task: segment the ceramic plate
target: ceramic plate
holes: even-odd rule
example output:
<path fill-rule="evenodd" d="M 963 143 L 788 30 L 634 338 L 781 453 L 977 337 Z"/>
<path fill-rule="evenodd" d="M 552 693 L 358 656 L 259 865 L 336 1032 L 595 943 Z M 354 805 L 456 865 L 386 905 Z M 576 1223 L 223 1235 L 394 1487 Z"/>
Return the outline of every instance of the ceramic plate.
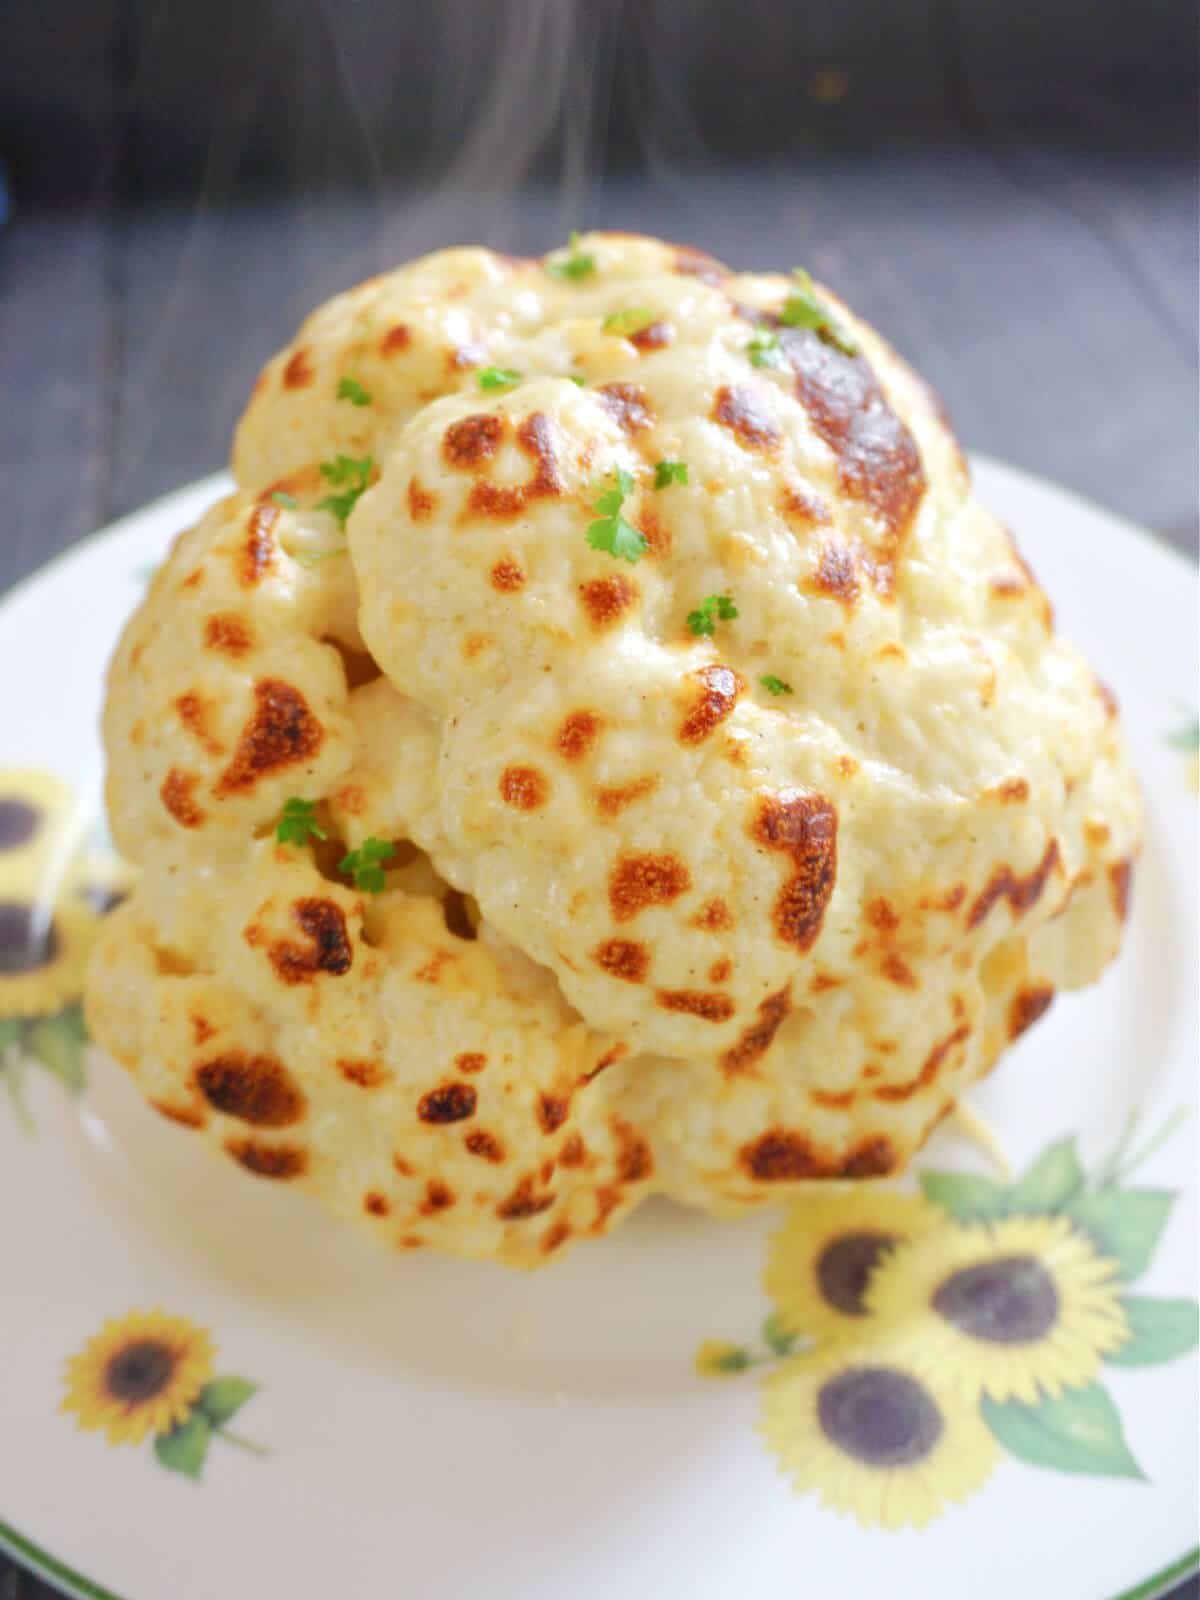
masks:
<path fill-rule="evenodd" d="M 789 1212 L 722 1224 L 655 1202 L 618 1233 L 540 1274 L 381 1253 L 298 1197 L 221 1164 L 143 1106 L 126 1077 L 87 1043 L 79 1018 L 80 967 L 89 932 L 125 885 L 100 823 L 97 721 L 106 656 L 166 544 L 223 486 L 214 478 L 160 501 L 56 562 L 0 605 L 0 1534 L 14 1553 L 75 1594 L 143 1600 L 215 1600 L 220 1595 L 489 1597 L 854 1597 L 879 1589 L 937 1600 L 1005 1600 L 1034 1590 L 1068 1600 L 1155 1595 L 1197 1561 L 1195 731 L 1194 571 L 1128 525 L 1008 468 L 978 463 L 979 494 L 1015 530 L 1074 637 L 1119 694 L 1146 794 L 1147 830 L 1126 951 L 1098 988 L 1060 999 L 972 1098 L 1011 1170 L 947 1122 L 906 1184 L 864 1187 L 832 1209 L 827 1188 Z M 34 904 L 43 965 L 20 971 L 19 940 Z M 853 1269 L 835 1292 L 825 1268 L 838 1257 Z"/>

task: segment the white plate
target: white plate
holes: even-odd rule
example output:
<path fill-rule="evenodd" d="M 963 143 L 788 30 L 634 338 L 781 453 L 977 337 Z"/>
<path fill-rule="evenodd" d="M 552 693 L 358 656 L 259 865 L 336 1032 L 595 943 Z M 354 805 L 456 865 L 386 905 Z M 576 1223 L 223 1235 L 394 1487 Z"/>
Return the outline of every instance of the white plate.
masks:
<path fill-rule="evenodd" d="M 285 1595 L 294 1600 L 383 1596 L 657 1597 L 862 1596 L 884 1583 L 893 1594 L 1000 1600 L 1031 1591 L 1070 1600 L 1153 1594 L 1196 1562 L 1195 1116 L 1188 1116 L 1115 1191 L 1080 1204 L 1076 1160 L 1092 1186 L 1132 1112 L 1141 1113 L 1132 1151 L 1196 1098 L 1195 800 L 1193 758 L 1169 739 L 1195 712 L 1193 569 L 1133 528 L 1004 466 L 978 462 L 979 494 L 1017 533 L 1071 633 L 1119 694 L 1147 797 L 1147 836 L 1126 952 L 1099 988 L 1060 1001 L 974 1098 L 1019 1173 L 1055 1147 L 1011 1207 L 1035 1255 L 1059 1229 L 1085 1263 L 1102 1247 L 1136 1284 L 1100 1277 L 1090 1318 L 1076 1269 L 1061 1264 L 1059 1322 L 1076 1335 L 1059 1399 L 981 1400 L 970 1348 L 945 1360 L 965 1389 L 952 1404 L 935 1385 L 942 1437 L 917 1464 L 855 1469 L 803 1411 L 816 1382 L 768 1347 L 777 1330 L 761 1282 L 778 1215 L 722 1225 L 655 1203 L 617 1234 L 537 1276 L 436 1259 L 389 1258 L 296 1198 L 218 1164 L 142 1106 L 125 1077 L 73 1033 L 72 994 L 27 989 L 18 1009 L 58 1008 L 51 1021 L 0 1021 L 0 1143 L 0 1541 L 75 1593 L 152 1600 Z M 223 485 L 211 478 L 151 506 L 49 566 L 0 606 L 0 795 L 29 786 L 15 768 L 57 773 L 78 803 L 60 806 L 56 851 L 30 889 L 76 896 L 114 871 L 96 839 L 101 676 L 114 636 L 167 542 Z M 76 1408 L 65 1410 L 67 1362 L 112 1321 L 106 1361 L 140 1341 L 129 1313 L 159 1307 L 197 1358 L 173 1372 L 185 1425 L 167 1440 L 113 1443 L 93 1429 L 96 1380 L 76 1366 Z M 946 1125 L 920 1163 L 938 1172 L 987 1174 L 988 1156 Z M 1096 1349 L 1125 1315 L 1137 1328 L 1094 1376 Z M 820 1347 L 832 1373 L 854 1370 L 849 1346 L 831 1334 Z M 1002 1198 L 959 1182 L 937 1190 L 946 1205 Z M 963 1235 L 943 1210 L 933 1260 Z M 0 852 L 0 900 L 18 893 Z M 1022 1348 L 1036 1379 L 1046 1340 Z M 1057 1208 L 1087 1219 L 1091 1234 L 1049 1215 Z M 219 1384 L 192 1398 L 204 1375 L 258 1385 Z M 142 1355 L 166 1336 L 144 1327 Z"/>

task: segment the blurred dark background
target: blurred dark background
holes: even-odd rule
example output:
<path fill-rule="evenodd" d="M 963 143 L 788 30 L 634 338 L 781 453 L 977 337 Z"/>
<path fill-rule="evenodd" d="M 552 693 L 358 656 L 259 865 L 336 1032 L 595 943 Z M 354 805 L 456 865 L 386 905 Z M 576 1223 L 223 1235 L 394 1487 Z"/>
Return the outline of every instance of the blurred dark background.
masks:
<path fill-rule="evenodd" d="M 4 0 L 0 80 L 0 385 L 1 589 L 94 527 L 224 462 L 232 426 L 261 362 L 323 296 L 418 252 L 466 240 L 536 252 L 589 224 L 650 231 L 698 244 L 742 267 L 809 265 L 879 326 L 943 393 L 965 443 L 1065 483 L 1194 551 L 1197 537 L 1197 15 L 1191 0 L 455 0 Z M 48 1593 L 0 1562 L 0 1600 Z"/>

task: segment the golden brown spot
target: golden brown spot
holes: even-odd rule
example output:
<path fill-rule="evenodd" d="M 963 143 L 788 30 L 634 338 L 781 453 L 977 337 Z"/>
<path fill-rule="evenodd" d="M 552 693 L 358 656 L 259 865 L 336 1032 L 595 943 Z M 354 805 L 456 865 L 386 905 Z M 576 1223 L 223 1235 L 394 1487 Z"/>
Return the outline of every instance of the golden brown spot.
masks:
<path fill-rule="evenodd" d="M 656 321 L 628 336 L 630 343 L 643 352 L 666 347 L 674 342 L 674 330 L 668 322 Z"/>
<path fill-rule="evenodd" d="M 505 557 L 495 563 L 491 570 L 490 579 L 493 587 L 502 592 L 510 593 L 518 591 L 523 587 L 526 581 L 526 575 L 517 561 L 511 557 Z"/>
<path fill-rule="evenodd" d="M 424 1242 L 419 1235 L 411 1234 L 406 1234 L 401 1236 L 397 1241 L 398 1248 L 408 1251 L 413 1251 L 424 1247 Z"/>
<path fill-rule="evenodd" d="M 308 351 L 301 346 L 292 356 L 285 366 L 283 373 L 283 387 L 290 389 L 298 389 L 308 386 L 313 380 L 315 373 L 308 359 Z"/>
<path fill-rule="evenodd" d="M 517 1220 L 527 1218 L 544 1212 L 554 1203 L 555 1195 L 550 1193 L 539 1196 L 534 1195 L 532 1178 L 526 1177 L 520 1181 L 511 1194 L 499 1203 L 496 1209 L 496 1215 L 503 1220 Z"/>
<path fill-rule="evenodd" d="M 602 816 L 610 818 L 619 814 L 629 806 L 655 792 L 658 786 L 658 778 L 647 776 L 619 786 L 598 786 L 594 791 L 597 808 Z"/>
<path fill-rule="evenodd" d="M 1119 919 L 1124 922 L 1128 916 L 1133 875 L 1133 860 L 1128 857 L 1109 867 L 1109 879 L 1114 908 Z"/>
<path fill-rule="evenodd" d="M 198 1046 L 203 1044 L 216 1035 L 217 1030 L 208 1020 L 199 1014 L 193 1013 L 190 1018 L 192 1026 L 193 1042 Z"/>
<path fill-rule="evenodd" d="M 525 811 L 536 810 L 545 803 L 549 792 L 549 781 L 538 769 L 530 766 L 509 766 L 503 772 L 500 782 L 500 792 L 505 803 L 514 808 Z"/>
<path fill-rule="evenodd" d="M 377 1191 L 368 1191 L 364 1196 L 363 1205 L 364 1209 L 368 1214 L 378 1217 L 387 1216 L 390 1212 L 390 1204 L 385 1195 Z"/>
<path fill-rule="evenodd" d="M 724 386 L 717 391 L 712 414 L 713 419 L 730 430 L 745 449 L 769 453 L 777 449 L 781 441 L 781 435 L 774 416 L 761 402 L 760 397 L 755 390 L 742 386 Z"/>
<path fill-rule="evenodd" d="M 728 958 L 722 958 L 712 964 L 709 970 L 708 977 L 709 981 L 714 984 L 722 984 L 728 981 L 733 971 L 733 962 Z"/>
<path fill-rule="evenodd" d="M 631 920 L 647 907 L 668 904 L 692 887 L 690 873 L 680 858 L 670 853 L 623 853 L 617 860 L 609 875 L 608 894 L 613 917 L 618 923 Z"/>
<path fill-rule="evenodd" d="M 189 734 L 201 744 L 209 754 L 219 755 L 223 748 L 212 736 L 208 724 L 208 707 L 200 695 L 194 692 L 187 692 L 176 699 L 175 708 L 182 724 Z"/>
<path fill-rule="evenodd" d="M 366 806 L 366 795 L 361 786 L 352 784 L 343 787 L 336 796 L 338 806 L 344 811 L 353 816 L 362 816 Z"/>
<path fill-rule="evenodd" d="M 811 980 L 809 984 L 809 993 L 822 993 L 842 986 L 844 980 L 832 974 L 822 971 L 818 971 Z"/>
<path fill-rule="evenodd" d="M 365 1089 L 376 1088 L 391 1078 L 391 1073 L 381 1062 L 367 1058 L 339 1058 L 336 1063 L 337 1070 L 347 1081 Z"/>
<path fill-rule="evenodd" d="M 919 988 L 919 982 L 909 966 L 898 954 L 893 953 L 886 956 L 881 964 L 881 971 L 884 977 L 898 986 L 914 989 Z"/>
<path fill-rule="evenodd" d="M 725 901 L 718 897 L 706 900 L 692 922 L 693 926 L 703 931 L 714 932 L 730 929 L 734 926 L 734 919 Z"/>
<path fill-rule="evenodd" d="M 204 576 L 203 568 L 197 568 L 181 582 L 180 588 L 186 590 L 198 587 L 203 580 Z M 133 664 L 137 665 L 143 646 L 135 647 Z"/>
<path fill-rule="evenodd" d="M 678 1013 L 688 1014 L 709 1022 L 720 1023 L 728 1020 L 735 1014 L 736 1006 L 731 997 L 725 994 L 706 991 L 681 990 L 677 991 L 657 990 L 656 1003 L 664 1009 Z"/>
<path fill-rule="evenodd" d="M 1095 690 L 1108 718 L 1112 720 L 1117 718 L 1119 714 L 1119 704 L 1115 695 L 1110 686 L 1098 677 L 1094 677 Z"/>
<path fill-rule="evenodd" d="M 617 1145 L 617 1170 L 620 1181 L 624 1183 L 645 1182 L 652 1174 L 655 1167 L 649 1145 L 634 1130 L 629 1124 L 619 1117 L 613 1117 L 610 1121 L 610 1127 Z"/>
<path fill-rule="evenodd" d="M 570 1237 L 571 1229 L 567 1222 L 560 1221 L 552 1226 L 542 1238 L 541 1246 L 542 1252 L 548 1254 L 558 1249 Z"/>
<path fill-rule="evenodd" d="M 387 330 L 380 342 L 379 347 L 380 352 L 384 357 L 389 357 L 399 353 L 411 346 L 411 331 L 405 324 L 396 324 Z"/>
<path fill-rule="evenodd" d="M 1083 823 L 1083 832 L 1085 840 L 1092 850 L 1099 851 L 1106 845 L 1111 837 L 1111 829 L 1108 823 L 1099 818 L 1086 818 Z"/>
<path fill-rule="evenodd" d="M 160 794 L 164 807 L 177 823 L 186 828 L 194 828 L 203 824 L 207 815 L 195 800 L 195 790 L 200 781 L 198 775 L 185 772 L 177 768 L 172 768 L 161 786 Z"/>
<path fill-rule="evenodd" d="M 791 788 L 773 793 L 765 791 L 758 796 L 758 809 L 751 828 L 752 837 L 767 849 L 789 855 L 793 869 L 777 896 L 773 914 L 777 937 L 806 953 L 820 934 L 824 914 L 836 882 L 837 860 L 837 813 L 827 798 L 812 790 Z"/>
<path fill-rule="evenodd" d="M 457 1055 L 455 1059 L 455 1066 L 461 1073 L 473 1074 L 482 1070 L 487 1064 L 487 1055 L 480 1052 L 464 1052 Z"/>
<path fill-rule="evenodd" d="M 253 636 L 247 623 L 234 613 L 217 613 L 208 618 L 205 627 L 204 641 L 207 648 L 235 657 L 240 657 L 253 647 Z"/>
<path fill-rule="evenodd" d="M 729 275 L 729 270 L 720 262 L 706 253 L 691 247 L 681 247 L 676 250 L 673 260 L 673 269 L 676 273 L 694 277 L 712 286 L 719 287 L 725 282 Z"/>
<path fill-rule="evenodd" d="M 559 1153 L 558 1160 L 560 1165 L 567 1168 L 574 1168 L 583 1164 L 587 1157 L 586 1147 L 582 1138 L 578 1133 L 572 1133 L 565 1141 Z"/>
<path fill-rule="evenodd" d="M 896 1169 L 896 1157 L 889 1141 L 883 1136 L 863 1140 L 841 1158 L 832 1157 L 814 1147 L 804 1134 L 784 1129 L 770 1130 L 741 1149 L 741 1163 L 755 1180 L 769 1182 L 793 1182 L 816 1178 L 853 1178 L 883 1176 Z"/>
<path fill-rule="evenodd" d="M 558 731 L 555 742 L 559 753 L 568 761 L 578 761 L 590 752 L 596 743 L 602 724 L 601 719 L 593 713 L 586 711 L 577 711 L 569 714 Z"/>
<path fill-rule="evenodd" d="M 486 1130 L 476 1129 L 465 1135 L 464 1144 L 468 1152 L 475 1156 L 495 1164 L 504 1162 L 504 1148 L 499 1139 Z"/>
<path fill-rule="evenodd" d="M 274 1056 L 250 1055 L 240 1050 L 233 1050 L 196 1065 L 193 1075 L 197 1088 L 212 1107 L 223 1114 L 258 1126 L 271 1127 L 289 1126 L 302 1118 L 306 1108 L 305 1096 L 286 1069 Z"/>
<path fill-rule="evenodd" d="M 249 518 L 246 543 L 240 549 L 238 560 L 238 574 L 243 587 L 255 586 L 272 566 L 274 547 L 273 531 L 280 517 L 280 510 L 276 505 L 261 500 L 254 508 Z"/>
<path fill-rule="evenodd" d="M 641 512 L 637 525 L 646 542 L 648 557 L 657 558 L 665 557 L 671 550 L 673 545 L 673 536 L 662 520 L 652 508 L 647 508 Z"/>
<path fill-rule="evenodd" d="M 1002 804 L 1018 804 L 1028 800 L 1030 791 L 1028 782 L 1022 777 L 1014 777 L 1006 780 L 988 792 Z"/>
<path fill-rule="evenodd" d="M 405 1158 L 398 1154 L 394 1154 L 392 1158 L 392 1164 L 395 1169 L 400 1175 L 411 1178 L 416 1175 L 414 1168 Z"/>
<path fill-rule="evenodd" d="M 721 1056 L 721 1064 L 725 1073 L 732 1076 L 746 1073 L 768 1050 L 780 1026 L 788 1014 L 790 1007 L 790 991 L 786 986 L 761 1002 L 757 1009 L 757 1020 L 745 1028 L 734 1045 Z"/>
<path fill-rule="evenodd" d="M 149 1103 L 154 1110 L 164 1117 L 182 1126 L 193 1129 L 203 1128 L 207 1123 L 207 1117 L 203 1110 L 187 1107 L 173 1106 L 165 1102 L 151 1099 Z"/>
<path fill-rule="evenodd" d="M 1002 898 L 1008 899 L 1014 917 L 1021 915 L 1035 903 L 1042 893 L 1046 880 L 1059 862 L 1059 849 L 1057 840 L 1051 839 L 1046 847 L 1041 860 L 1035 868 L 1024 877 L 1017 876 L 1007 864 L 997 868 L 973 904 L 968 915 L 968 927 L 973 928 L 983 921 L 995 903 Z"/>
<path fill-rule="evenodd" d="M 823 502 L 799 485 L 789 484 L 784 489 L 781 500 L 781 508 L 786 519 L 799 522 L 805 528 L 830 522 L 829 512 Z"/>
<path fill-rule="evenodd" d="M 805 581 L 804 587 L 812 592 L 832 598 L 850 608 L 859 597 L 860 587 L 856 561 L 852 550 L 846 546 L 830 541 L 822 547 L 816 569 Z"/>
<path fill-rule="evenodd" d="M 452 1123 L 472 1117 L 476 1109 L 477 1095 L 475 1088 L 468 1083 L 448 1082 L 423 1094 L 418 1104 L 418 1116 L 422 1121 L 432 1124 Z"/>
<path fill-rule="evenodd" d="M 427 1216 L 435 1214 L 453 1206 L 455 1202 L 454 1192 L 444 1183 L 432 1178 L 426 1185 L 424 1198 L 419 1209 L 421 1214 Z"/>
<path fill-rule="evenodd" d="M 624 433 L 632 436 L 649 428 L 654 420 L 645 391 L 637 385 L 625 382 L 614 382 L 599 387 L 594 391 L 611 418 Z"/>
<path fill-rule="evenodd" d="M 502 417 L 489 414 L 477 414 L 465 418 L 451 425 L 444 434 L 442 452 L 445 460 L 453 467 L 466 470 L 494 457 L 502 441 L 506 425 Z"/>
<path fill-rule="evenodd" d="M 407 501 L 411 520 L 416 523 L 428 520 L 433 514 L 438 503 L 436 494 L 424 488 L 415 476 L 409 479 L 407 490 Z"/>
<path fill-rule="evenodd" d="M 569 1113 L 569 1101 L 543 1092 L 539 1098 L 537 1111 L 538 1121 L 543 1133 L 548 1135 L 554 1133 L 566 1119 Z"/>
<path fill-rule="evenodd" d="M 446 965 L 454 961 L 454 956 L 452 952 L 440 948 L 435 950 L 428 960 L 412 974 L 414 981 L 437 985 L 440 981 L 442 971 Z"/>
<path fill-rule="evenodd" d="M 593 626 L 598 629 L 604 629 L 613 625 L 636 601 L 640 592 L 638 585 L 631 579 L 619 573 L 610 576 L 589 581 L 579 585 L 581 602 Z"/>
<path fill-rule="evenodd" d="M 600 1059 L 595 1066 L 582 1076 L 581 1082 L 587 1084 L 591 1082 L 605 1070 L 619 1060 L 628 1053 L 629 1047 L 625 1042 L 619 1042 L 607 1051 Z"/>
<path fill-rule="evenodd" d="M 621 1197 L 619 1187 L 608 1185 L 596 1189 L 596 1214 L 591 1227 L 592 1234 L 598 1234 L 604 1229 L 612 1212 L 619 1206 Z"/>
<path fill-rule="evenodd" d="M 1019 991 L 1013 998 L 1009 1011 L 1009 1037 L 1014 1040 L 1043 1016 L 1050 1007 L 1055 997 L 1054 987 L 1047 985 L 1036 985 Z"/>
<path fill-rule="evenodd" d="M 724 719 L 729 716 L 746 686 L 744 680 L 729 668 L 714 664 L 699 669 L 687 675 L 700 685 L 700 694 L 680 725 L 677 734 L 678 741 L 686 745 L 702 743 Z"/>
<path fill-rule="evenodd" d="M 492 640 L 489 635 L 476 633 L 472 633 L 465 638 L 462 649 L 462 654 L 466 660 L 473 660 L 492 644 Z"/>
<path fill-rule="evenodd" d="M 649 968 L 651 956 L 647 947 L 637 942 L 619 939 L 611 939 L 600 944 L 592 954 L 592 960 L 612 977 L 635 984 L 643 981 Z"/>
<path fill-rule="evenodd" d="M 960 883 L 946 892 L 939 903 L 939 909 L 951 914 L 960 907 L 966 896 L 966 884 Z"/>
<path fill-rule="evenodd" d="M 809 1098 L 813 1104 L 829 1109 L 844 1109 L 850 1106 L 856 1100 L 856 1092 L 852 1089 L 841 1091 L 825 1091 L 817 1089 L 809 1090 Z"/>
<path fill-rule="evenodd" d="M 303 1147 L 266 1144 L 250 1138 L 228 1140 L 225 1145 L 226 1151 L 245 1168 L 256 1175 L 272 1179 L 289 1180 L 304 1175 L 308 1168 L 308 1153 Z"/>
<path fill-rule="evenodd" d="M 484 481 L 475 481 L 468 499 L 469 511 L 503 520 L 520 516 L 532 500 L 560 496 L 564 492 L 553 447 L 552 426 L 543 413 L 533 413 L 522 422 L 516 433 L 517 446 L 536 463 L 533 477 L 524 484 L 515 486 L 497 485 Z"/>
<path fill-rule="evenodd" d="M 324 730 L 299 691 L 285 682 L 270 679 L 257 682 L 254 687 L 256 713 L 244 730 L 232 761 L 212 791 L 220 798 L 252 790 L 260 779 L 285 767 L 309 761 L 317 753 L 324 739 Z"/>
<path fill-rule="evenodd" d="M 880 1085 L 872 1091 L 874 1098 L 883 1102 L 894 1103 L 906 1100 L 919 1090 L 926 1088 L 937 1078 L 948 1056 L 970 1036 L 970 1028 L 964 1023 L 957 1027 L 948 1037 L 933 1048 L 919 1072 L 914 1078 L 901 1083 Z"/>
<path fill-rule="evenodd" d="M 880 896 L 866 906 L 866 919 L 872 926 L 885 933 L 895 932 L 900 922 L 899 916 L 886 898 Z"/>
<path fill-rule="evenodd" d="M 285 984 L 294 985 L 313 982 L 319 974 L 341 977 L 349 971 L 353 962 L 353 948 L 348 936 L 345 915 L 334 901 L 318 898 L 305 898 L 292 903 L 291 919 L 309 941 L 306 946 L 284 938 L 274 939 L 267 950 L 268 957 L 277 975 Z"/>

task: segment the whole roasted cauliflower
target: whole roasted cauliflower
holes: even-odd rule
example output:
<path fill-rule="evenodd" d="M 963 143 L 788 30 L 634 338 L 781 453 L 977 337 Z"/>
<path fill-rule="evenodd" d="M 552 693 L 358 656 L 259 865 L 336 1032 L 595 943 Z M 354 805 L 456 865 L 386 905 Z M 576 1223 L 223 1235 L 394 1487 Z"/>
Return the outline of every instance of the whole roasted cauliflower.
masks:
<path fill-rule="evenodd" d="M 309 1188 L 392 1243 L 533 1265 L 614 1223 L 655 1190 L 720 1214 L 779 1199 L 796 1183 L 896 1173 L 961 1094 L 1064 988 L 1091 983 L 1118 949 L 1138 842 L 1138 802 L 1111 696 L 1054 630 L 1050 607 L 1005 530 L 971 499 L 967 466 L 935 398 L 868 326 L 808 278 L 734 274 L 701 253 L 626 235 L 594 234 L 537 262 L 466 248 L 437 253 L 331 300 L 263 371 L 234 441 L 236 490 L 179 539 L 117 649 L 105 711 L 109 811 L 117 844 L 142 868 L 138 892 L 106 925 L 89 974 L 88 1021 L 158 1111 L 201 1133 L 252 1173 Z"/>

